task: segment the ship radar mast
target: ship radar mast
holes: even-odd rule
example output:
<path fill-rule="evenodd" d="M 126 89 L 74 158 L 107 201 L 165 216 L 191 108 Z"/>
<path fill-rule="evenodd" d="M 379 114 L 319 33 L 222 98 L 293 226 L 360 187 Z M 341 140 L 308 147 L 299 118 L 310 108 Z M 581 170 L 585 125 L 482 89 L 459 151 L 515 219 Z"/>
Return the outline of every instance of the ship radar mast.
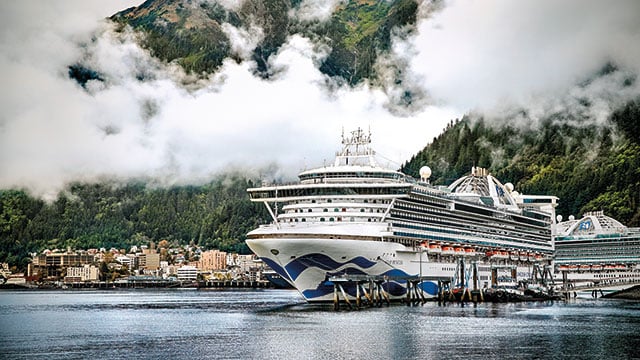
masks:
<path fill-rule="evenodd" d="M 370 148 L 371 140 L 371 132 L 365 133 L 363 129 L 357 127 L 357 130 L 352 131 L 350 136 L 345 137 L 344 128 L 342 132 L 342 150 L 336 153 L 335 166 L 348 165 L 368 165 L 374 167 L 378 166 L 377 165 L 374 158 L 375 151 Z"/>

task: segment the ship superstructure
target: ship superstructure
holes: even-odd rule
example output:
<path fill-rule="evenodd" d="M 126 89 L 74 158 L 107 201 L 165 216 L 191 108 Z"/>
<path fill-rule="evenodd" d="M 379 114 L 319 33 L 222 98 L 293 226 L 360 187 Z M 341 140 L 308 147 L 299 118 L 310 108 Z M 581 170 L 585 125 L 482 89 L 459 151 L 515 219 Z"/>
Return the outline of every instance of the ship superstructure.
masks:
<path fill-rule="evenodd" d="M 478 265 L 480 282 L 485 286 L 496 285 L 499 279 L 530 278 L 534 265 L 550 262 L 554 250 L 551 238 L 551 230 L 557 198 L 552 196 L 525 196 L 513 191 L 512 184 L 503 184 L 485 169 L 474 167 L 470 174 L 459 179 L 447 187 L 429 185 L 430 168 L 421 168 L 421 179 L 417 180 L 400 172 L 379 166 L 375 160 L 375 153 L 371 148 L 371 135 L 358 128 L 342 140 L 342 149 L 337 153 L 334 164 L 300 172 L 298 184 L 270 185 L 248 189 L 251 201 L 264 202 L 274 221 L 250 232 L 247 239 L 248 246 L 270 266 L 299 290 L 308 301 L 330 301 L 334 291 L 330 279 L 342 275 L 360 275 L 383 276 L 393 280 L 385 282 L 385 289 L 391 296 L 400 297 L 406 293 L 406 284 L 401 277 L 419 275 L 455 277 L 458 259 L 463 258 Z M 418 285 L 426 296 L 435 296 L 437 289 L 434 282 L 424 281 Z M 356 288 L 345 291 L 354 296 Z"/>

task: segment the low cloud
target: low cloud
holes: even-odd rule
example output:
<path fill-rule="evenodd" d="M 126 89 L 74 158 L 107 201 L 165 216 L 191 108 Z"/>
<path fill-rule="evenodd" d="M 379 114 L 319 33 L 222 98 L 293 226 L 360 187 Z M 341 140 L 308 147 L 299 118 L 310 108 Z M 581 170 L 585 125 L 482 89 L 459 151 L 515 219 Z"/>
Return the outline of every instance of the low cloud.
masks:
<path fill-rule="evenodd" d="M 637 82 L 631 85 L 621 77 L 633 78 L 640 73 L 640 3 L 634 0 L 620 1 L 614 4 L 598 1 L 518 1 L 495 0 L 491 1 L 448 1 L 436 14 L 419 22 L 419 35 L 413 39 L 414 47 L 420 51 L 412 60 L 411 68 L 425 79 L 424 85 L 435 99 L 460 109 L 471 109 L 488 114 L 499 114 L 514 108 L 526 109 L 541 116 L 560 110 L 576 111 L 582 108 L 574 103 L 587 99 L 593 104 L 591 116 L 600 120 L 610 112 L 610 108 L 639 94 Z M 616 65 L 619 71 L 590 82 L 607 63 Z"/>
<path fill-rule="evenodd" d="M 254 75 L 255 64 L 250 61 L 226 61 L 218 72 L 206 79 L 194 80 L 173 64 L 160 63 L 137 45 L 136 34 L 126 31 L 117 34 L 104 18 L 136 2 L 88 6 L 83 1 L 59 3 L 43 1 L 27 5 L 2 3 L 2 20 L 18 19 L 2 25 L 0 69 L 4 82 L 0 104 L 0 188 L 27 188 L 35 194 L 51 198 L 70 181 L 97 181 L 107 178 L 119 180 L 144 179 L 163 185 L 204 182 L 221 171 L 238 170 L 257 175 L 278 167 L 278 176 L 291 177 L 304 168 L 331 162 L 340 144 L 340 132 L 358 127 L 371 128 L 375 145 L 385 166 L 397 167 L 436 135 L 449 120 L 459 114 L 446 108 L 425 107 L 409 116 L 399 117 L 388 111 L 389 95 L 365 85 L 353 88 L 337 84 L 318 71 L 318 65 L 327 50 L 295 34 L 270 61 L 279 74 L 266 81 Z M 99 73 L 101 77 L 87 81 L 84 87 L 68 77 L 69 65 L 79 64 Z M 253 45 L 251 30 L 245 34 L 239 31 L 238 52 Z"/>

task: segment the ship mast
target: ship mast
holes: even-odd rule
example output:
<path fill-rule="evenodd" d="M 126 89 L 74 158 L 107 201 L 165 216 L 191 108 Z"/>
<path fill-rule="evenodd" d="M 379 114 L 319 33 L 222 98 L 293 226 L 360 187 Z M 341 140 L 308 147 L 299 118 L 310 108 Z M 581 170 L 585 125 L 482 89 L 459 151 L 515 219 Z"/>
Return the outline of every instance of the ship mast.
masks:
<path fill-rule="evenodd" d="M 375 151 L 370 148 L 371 140 L 371 132 L 365 133 L 363 129 L 359 128 L 356 130 L 352 131 L 350 137 L 345 137 L 343 129 L 342 136 L 342 150 L 336 153 L 335 166 L 348 165 L 368 165 L 373 167 L 377 166 L 374 157 Z"/>

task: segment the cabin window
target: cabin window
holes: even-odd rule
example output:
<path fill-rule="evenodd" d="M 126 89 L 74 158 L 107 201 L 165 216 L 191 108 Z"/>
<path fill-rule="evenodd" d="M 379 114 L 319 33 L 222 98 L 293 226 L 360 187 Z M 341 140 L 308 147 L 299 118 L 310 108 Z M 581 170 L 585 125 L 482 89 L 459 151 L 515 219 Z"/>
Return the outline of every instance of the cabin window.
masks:
<path fill-rule="evenodd" d="M 325 220 L 324 216 L 323 218 L 322 216 L 320 219 L 321 222 L 324 222 Z"/>
<path fill-rule="evenodd" d="M 328 212 L 328 209 L 325 208 L 324 210 L 323 208 L 323 212 Z"/>
<path fill-rule="evenodd" d="M 331 217 L 330 216 L 329 221 L 333 222 L 335 220 L 333 219 L 335 218 Z"/>

